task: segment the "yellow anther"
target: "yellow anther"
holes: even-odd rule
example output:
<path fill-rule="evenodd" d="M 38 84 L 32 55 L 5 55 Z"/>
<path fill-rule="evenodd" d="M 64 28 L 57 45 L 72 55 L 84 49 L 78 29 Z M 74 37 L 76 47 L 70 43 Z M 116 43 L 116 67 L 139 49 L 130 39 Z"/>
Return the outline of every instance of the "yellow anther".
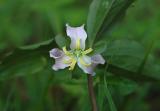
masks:
<path fill-rule="evenodd" d="M 66 50 L 66 46 L 64 47 L 63 48 L 63 52 L 67 55 L 71 55 L 71 53 L 70 52 Z"/>
<path fill-rule="evenodd" d="M 82 52 L 84 55 L 85 55 L 93 51 L 93 49 L 91 48 L 88 49 Z"/>
<path fill-rule="evenodd" d="M 91 65 L 91 63 L 88 64 L 84 62 L 85 61 L 81 58 L 79 59 L 81 64 L 87 67 Z"/>
<path fill-rule="evenodd" d="M 79 37 L 76 41 L 76 49 L 80 49 L 80 39 Z"/>
<path fill-rule="evenodd" d="M 73 70 L 75 66 L 76 62 L 76 60 L 74 59 L 72 59 L 72 62 L 71 62 L 69 70 Z"/>

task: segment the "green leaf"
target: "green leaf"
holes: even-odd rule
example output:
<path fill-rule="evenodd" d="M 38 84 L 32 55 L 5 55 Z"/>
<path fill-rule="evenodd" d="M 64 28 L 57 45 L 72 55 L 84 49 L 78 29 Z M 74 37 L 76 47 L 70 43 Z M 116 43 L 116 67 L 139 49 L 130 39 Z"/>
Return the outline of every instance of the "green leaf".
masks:
<path fill-rule="evenodd" d="M 121 76 L 117 76 L 108 72 L 105 71 L 105 72 L 101 77 L 100 81 L 104 81 L 104 75 L 106 77 L 107 83 L 108 85 L 112 87 L 113 86 L 116 91 L 118 91 L 119 94 L 124 96 L 129 94 L 135 91 L 137 87 L 138 86 L 136 82 L 132 80 L 127 79 L 129 78 L 125 79 L 127 78 Z"/>
<path fill-rule="evenodd" d="M 53 42 L 53 39 L 49 39 L 49 40 L 38 43 L 30 45 L 19 47 L 19 49 L 24 50 L 29 50 L 33 49 L 33 50 L 40 47 L 41 46 L 47 45 Z"/>
<path fill-rule="evenodd" d="M 132 71 L 138 70 L 140 64 L 143 59 L 144 55 L 144 47 L 143 49 L 142 45 L 135 41 L 131 40 L 117 40 L 109 42 L 107 46 L 107 50 L 103 55 L 108 61 L 109 62 L 112 64 L 120 67 L 123 68 L 130 70 L 134 70 Z"/>
<path fill-rule="evenodd" d="M 93 49 L 94 52 L 92 53 L 96 54 L 100 54 L 106 51 L 107 47 L 107 42 L 105 41 L 100 41 L 96 43 L 93 47 L 94 51 Z"/>
<path fill-rule="evenodd" d="M 46 61 L 49 59 L 49 50 L 51 50 L 54 46 L 57 47 L 52 39 L 51 41 L 50 41 L 45 41 L 42 43 L 33 45 L 28 47 L 17 49 L 5 58 L 0 65 L 0 80 L 4 80 L 14 76 L 25 75 L 30 74 L 34 74 L 40 71 L 44 70 L 44 68 L 48 68 L 51 67 L 52 66 L 46 65 L 50 63 Z M 48 67 L 46 66 L 50 66 Z"/>
<path fill-rule="evenodd" d="M 121 16 L 125 16 L 124 15 L 127 9 L 135 0 L 93 0 L 92 4 L 90 6 L 89 13 L 87 21 L 87 30 L 89 38 L 89 42 L 90 46 L 92 46 L 95 40 L 96 36 L 101 36 L 102 32 L 107 29 L 111 27 L 112 24 L 116 23 L 117 19 L 118 21 Z"/>
<path fill-rule="evenodd" d="M 110 64 L 109 64 L 106 70 L 107 71 L 118 77 L 122 77 L 135 81 L 139 83 L 146 82 L 151 82 L 156 83 L 160 82 L 160 78 L 152 77 L 147 75 L 153 75 L 151 74 L 139 74 L 136 72 L 131 71 L 117 66 Z"/>
<path fill-rule="evenodd" d="M 110 29 L 108 28 L 111 28 L 116 22 L 117 24 L 117 21 L 121 20 L 124 16 L 126 12 L 126 11 L 132 3 L 136 1 L 137 0 L 115 0 L 115 1 L 112 6 L 105 19 L 102 26 L 101 27 L 101 28 L 98 33 L 98 36 L 102 36 L 100 35 L 105 31 Z"/>
<path fill-rule="evenodd" d="M 55 38 L 55 40 L 57 44 L 59 47 L 60 48 L 64 47 L 65 46 L 69 46 L 69 40 L 67 40 L 64 36 L 60 35 L 57 35 Z"/>
<path fill-rule="evenodd" d="M 142 74 L 140 73 L 142 73 L 146 63 L 148 59 L 151 52 L 153 46 L 155 42 L 156 41 L 152 40 L 149 46 L 145 55 L 141 64 L 140 65 L 139 70 L 138 68 L 138 73 Z"/>
<path fill-rule="evenodd" d="M 151 63 L 151 65 L 148 65 L 147 70 L 145 66 L 145 71 L 142 72 L 142 74 L 138 72 L 137 71 L 143 60 L 144 54 L 144 49 L 139 43 L 135 41 L 125 40 L 117 40 L 109 43 L 108 42 L 107 49 L 106 53 L 103 53 L 104 57 L 106 57 L 108 61 L 109 66 L 108 67 L 107 71 L 112 73 L 113 75 L 126 78 L 132 80 L 139 82 L 157 82 L 160 80 L 158 76 L 156 75 L 159 74 L 154 72 L 158 72 L 158 68 L 154 68 L 153 65 L 155 63 Z"/>
<path fill-rule="evenodd" d="M 143 49 L 142 45 L 135 41 L 131 40 L 116 40 L 114 41 L 110 41 L 112 42 L 108 43 L 107 48 L 107 52 L 102 55 L 107 56 L 111 56 L 109 57 L 114 56 L 114 57 L 117 56 L 121 56 L 119 57 L 126 56 L 127 56 L 139 58 L 143 58 L 144 54 L 144 47 Z"/>
<path fill-rule="evenodd" d="M 157 64 L 156 62 L 157 60 L 156 59 L 152 61 L 149 59 L 148 60 L 146 63 L 142 72 L 142 74 L 145 74 L 150 77 L 156 78 L 160 80 L 160 73 L 159 75 L 160 69 L 160 64 Z"/>
<path fill-rule="evenodd" d="M 93 1 L 90 6 L 88 17 L 87 22 L 87 31 L 88 33 L 90 46 L 92 46 L 92 45 L 97 34 L 107 14 L 111 8 L 112 4 L 113 4 L 114 0 L 93 0 Z"/>

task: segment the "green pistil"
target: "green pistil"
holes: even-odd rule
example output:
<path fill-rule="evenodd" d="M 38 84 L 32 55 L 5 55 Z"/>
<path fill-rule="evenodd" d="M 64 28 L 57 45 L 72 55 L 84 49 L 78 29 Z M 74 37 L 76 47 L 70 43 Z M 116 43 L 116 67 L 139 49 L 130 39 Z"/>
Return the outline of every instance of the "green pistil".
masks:
<path fill-rule="evenodd" d="M 75 49 L 73 52 L 73 54 L 76 58 L 80 58 L 78 57 L 82 56 L 82 52 L 84 51 Z"/>

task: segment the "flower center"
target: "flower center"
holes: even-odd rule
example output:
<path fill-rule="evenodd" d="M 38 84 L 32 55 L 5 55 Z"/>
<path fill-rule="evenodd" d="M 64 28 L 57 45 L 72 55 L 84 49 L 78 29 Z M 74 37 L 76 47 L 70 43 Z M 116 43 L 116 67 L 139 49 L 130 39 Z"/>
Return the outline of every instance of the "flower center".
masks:
<path fill-rule="evenodd" d="M 80 49 L 77 50 L 76 48 L 74 51 L 73 49 L 73 53 L 74 57 L 78 58 L 77 59 L 82 56 L 82 52 L 84 52 Z"/>
<path fill-rule="evenodd" d="M 80 39 L 78 38 L 76 42 L 76 48 L 70 51 L 67 51 L 66 47 L 63 47 L 63 51 L 65 54 L 66 55 L 70 57 L 71 58 L 67 61 L 65 61 L 63 62 L 70 65 L 70 66 L 69 70 L 73 70 L 77 61 L 80 60 L 81 63 L 86 66 L 91 65 L 86 63 L 85 62 L 83 59 L 80 58 L 83 56 L 88 54 L 88 53 L 92 52 L 92 50 L 94 49 L 90 48 L 86 50 L 81 49 L 80 44 Z"/>

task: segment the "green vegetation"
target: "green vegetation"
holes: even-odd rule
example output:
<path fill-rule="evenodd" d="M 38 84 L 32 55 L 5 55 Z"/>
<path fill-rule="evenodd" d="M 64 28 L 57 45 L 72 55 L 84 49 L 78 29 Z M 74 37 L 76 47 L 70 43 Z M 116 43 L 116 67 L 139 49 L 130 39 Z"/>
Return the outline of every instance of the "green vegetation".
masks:
<path fill-rule="evenodd" d="M 96 76 L 93 77 L 95 93 L 99 111 L 159 111 L 160 109 L 159 103 L 160 103 L 160 55 L 160 15 L 159 0 L 87 0 L 7 0 L 1 0 L 0 3 L 0 81 L 0 111 L 91 111 L 91 104 L 89 98 L 87 84 L 87 77 L 82 70 L 77 67 L 71 72 L 67 69 L 56 71 L 52 70 L 52 66 L 54 63 L 54 59 L 49 57 L 49 50 L 56 47 L 62 48 L 65 44 L 69 47 L 70 42 L 66 34 L 65 24 L 68 23 L 72 26 L 79 26 L 84 24 L 88 34 L 87 47 L 91 47 L 94 49 L 94 53 L 101 53 L 107 62 L 105 65 L 99 65 L 96 69 Z"/>

